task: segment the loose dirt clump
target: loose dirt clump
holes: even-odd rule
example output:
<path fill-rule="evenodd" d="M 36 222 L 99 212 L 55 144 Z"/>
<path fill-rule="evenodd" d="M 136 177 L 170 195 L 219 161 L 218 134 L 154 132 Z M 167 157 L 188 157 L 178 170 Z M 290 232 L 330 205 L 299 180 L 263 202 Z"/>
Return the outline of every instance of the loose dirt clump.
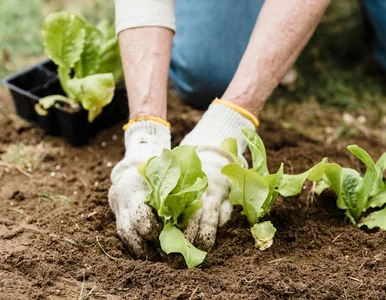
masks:
<path fill-rule="evenodd" d="M 311 193 L 312 185 L 308 184 L 301 196 L 278 200 L 268 216 L 277 229 L 274 245 L 264 253 L 255 249 L 247 221 L 236 209 L 230 222 L 219 231 L 216 244 L 201 267 L 188 271 L 176 256 L 156 261 L 133 259 L 116 234 L 114 217 L 107 203 L 111 167 L 120 160 L 124 152 L 121 124 L 101 133 L 86 146 L 74 148 L 64 143 L 61 139 L 47 136 L 39 129 L 16 118 L 12 112 L 9 96 L 2 96 L 0 118 L 0 153 L 7 153 L 8 146 L 15 144 L 31 147 L 42 145 L 61 150 L 50 152 L 31 173 L 22 172 L 17 168 L 0 165 L 0 299 L 8 300 L 17 299 L 386 299 L 386 233 L 382 231 L 366 231 L 357 229 L 345 222 L 343 213 L 336 208 L 334 195 L 328 191 L 318 198 Z M 355 143 L 366 149 L 374 157 L 378 157 L 386 148 L 379 140 L 358 136 L 326 146 L 319 140 L 294 128 L 286 128 L 274 120 L 263 117 L 259 132 L 266 144 L 270 171 L 275 171 L 283 161 L 289 173 L 302 172 L 327 156 L 330 160 L 359 170 L 363 167 L 347 153 L 345 145 Z M 172 123 L 173 145 L 177 145 L 186 133 L 191 130 L 202 114 L 171 97 L 169 105 L 169 119 Z"/>

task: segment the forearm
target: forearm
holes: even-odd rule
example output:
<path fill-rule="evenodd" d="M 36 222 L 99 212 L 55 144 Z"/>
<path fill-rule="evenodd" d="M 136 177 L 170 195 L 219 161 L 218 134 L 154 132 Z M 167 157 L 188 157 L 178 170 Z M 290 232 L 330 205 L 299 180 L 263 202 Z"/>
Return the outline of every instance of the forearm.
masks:
<path fill-rule="evenodd" d="M 330 1 L 331 0 L 291 0 L 287 1 L 277 0 L 269 0 L 265 2 L 255 26 L 248 45 L 233 79 L 222 98 L 224 100 L 230 101 L 246 109 L 257 116 L 268 98 L 279 83 L 281 79 L 293 64 L 310 38 L 321 19 Z"/>
<path fill-rule="evenodd" d="M 162 27 L 139 27 L 137 28 L 131 28 L 120 32 L 119 37 L 126 86 L 129 100 L 130 119 L 146 116 L 153 116 L 166 119 L 168 70 L 170 62 L 173 34 L 172 30 Z"/>

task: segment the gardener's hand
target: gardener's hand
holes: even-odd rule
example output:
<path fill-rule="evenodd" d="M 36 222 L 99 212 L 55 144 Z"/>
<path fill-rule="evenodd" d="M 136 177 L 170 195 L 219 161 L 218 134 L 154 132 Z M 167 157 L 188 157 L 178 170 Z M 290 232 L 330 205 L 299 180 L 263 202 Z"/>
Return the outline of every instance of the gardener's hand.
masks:
<path fill-rule="evenodd" d="M 229 198 L 230 187 L 231 183 L 229 179 L 221 173 L 221 169 L 226 165 L 233 162 L 229 154 L 220 148 L 221 143 L 228 138 L 237 138 L 239 155 L 241 158 L 246 147 L 246 142 L 242 139 L 241 129 L 247 127 L 254 130 L 258 124 L 257 119 L 247 111 L 239 107 L 228 102 L 216 99 L 193 130 L 184 139 L 180 145 L 192 145 L 197 146 L 197 153 L 201 160 L 203 170 L 206 174 L 209 180 L 208 187 L 202 198 L 203 204 L 202 208 L 195 214 L 189 223 L 185 233 L 187 238 L 201 249 L 209 251 L 214 244 L 218 227 L 224 225 L 230 218 L 233 206 Z"/>
<path fill-rule="evenodd" d="M 125 144 L 126 150 L 125 157 L 114 168 L 111 175 L 112 185 L 109 192 L 109 204 L 116 217 L 117 233 L 123 241 L 135 255 L 144 257 L 148 253 L 150 245 L 149 241 L 156 242 L 161 229 L 150 207 L 145 204 L 145 200 L 149 194 L 149 190 L 146 181 L 142 176 L 138 174 L 137 166 L 154 156 L 160 155 L 164 148 L 171 149 L 170 124 L 157 118 L 147 119 L 138 119 L 134 122 L 130 123 L 125 133 Z"/>

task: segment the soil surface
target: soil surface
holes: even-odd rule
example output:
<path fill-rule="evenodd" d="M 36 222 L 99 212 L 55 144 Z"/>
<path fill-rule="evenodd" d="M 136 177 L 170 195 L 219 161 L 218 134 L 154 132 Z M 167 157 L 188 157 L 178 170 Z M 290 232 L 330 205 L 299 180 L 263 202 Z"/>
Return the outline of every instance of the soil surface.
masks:
<path fill-rule="evenodd" d="M 312 195 L 309 183 L 301 196 L 278 200 L 267 217 L 278 228 L 273 246 L 263 253 L 255 248 L 246 219 L 236 209 L 230 222 L 219 231 L 216 245 L 199 268 L 187 270 L 177 257 L 170 257 L 163 261 L 146 261 L 133 259 L 116 234 L 114 216 L 108 206 L 107 195 L 110 184 L 111 167 L 124 155 L 122 123 L 94 137 L 87 146 L 73 148 L 59 138 L 47 136 L 36 126 L 23 122 L 14 115 L 10 97 L 2 93 L 0 97 L 0 153 L 5 153 L 11 145 L 21 143 L 35 147 L 45 154 L 34 171 L 30 174 L 11 165 L 0 165 L 0 300 L 27 299 L 323 299 L 386 299 L 386 232 L 360 230 L 345 222 L 343 213 L 335 207 L 335 196 L 328 191 L 319 198 Z M 368 150 L 375 159 L 386 149 L 378 138 L 359 136 L 332 143 L 328 146 L 320 140 L 304 134 L 290 126 L 281 126 L 277 120 L 265 117 L 258 131 L 266 143 L 270 171 L 275 171 L 283 161 L 288 173 L 302 172 L 326 156 L 332 161 L 363 171 L 363 167 L 345 149 L 346 145 L 356 143 Z M 199 119 L 203 112 L 193 110 L 172 96 L 169 105 L 169 119 L 173 126 L 173 145 L 177 144 Z"/>

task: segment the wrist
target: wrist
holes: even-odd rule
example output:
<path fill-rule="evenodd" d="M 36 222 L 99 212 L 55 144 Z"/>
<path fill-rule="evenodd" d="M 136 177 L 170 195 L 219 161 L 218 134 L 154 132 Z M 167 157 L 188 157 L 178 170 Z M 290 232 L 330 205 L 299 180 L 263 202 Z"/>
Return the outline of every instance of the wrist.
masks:
<path fill-rule="evenodd" d="M 134 95 L 136 101 L 129 101 L 130 120 L 151 116 L 166 120 L 167 114 L 167 102 L 166 91 L 161 91 L 161 88 L 157 88 L 158 93 L 155 96 L 154 93 L 151 95 Z"/>
<path fill-rule="evenodd" d="M 237 97 L 231 100 L 227 100 L 231 103 L 240 107 L 249 112 L 254 116 L 258 116 L 263 108 L 264 107 L 264 103 L 265 102 L 252 100 L 252 98 L 242 97 Z"/>
<path fill-rule="evenodd" d="M 142 118 L 146 118 L 148 116 L 152 116 L 165 120 L 166 118 L 166 112 L 162 112 L 150 111 L 151 110 L 147 111 L 141 110 L 143 111 L 136 111 L 132 113 L 131 111 L 130 114 L 130 119 L 128 120 L 133 120 Z"/>
<path fill-rule="evenodd" d="M 260 68 L 256 68 L 251 64 L 249 60 L 243 59 L 242 60 L 231 82 L 221 98 L 222 100 L 231 102 L 245 109 L 250 112 L 255 116 L 258 116 L 270 94 L 271 89 L 267 89 L 267 85 L 261 85 L 261 79 L 269 75 L 264 73 Z"/>
<path fill-rule="evenodd" d="M 245 86 L 233 85 L 231 84 L 225 92 L 221 99 L 228 102 L 232 103 L 246 110 L 251 113 L 255 117 L 259 115 L 259 114 L 263 108 L 265 103 L 265 99 L 260 98 L 256 90 L 256 85 L 249 85 Z"/>

